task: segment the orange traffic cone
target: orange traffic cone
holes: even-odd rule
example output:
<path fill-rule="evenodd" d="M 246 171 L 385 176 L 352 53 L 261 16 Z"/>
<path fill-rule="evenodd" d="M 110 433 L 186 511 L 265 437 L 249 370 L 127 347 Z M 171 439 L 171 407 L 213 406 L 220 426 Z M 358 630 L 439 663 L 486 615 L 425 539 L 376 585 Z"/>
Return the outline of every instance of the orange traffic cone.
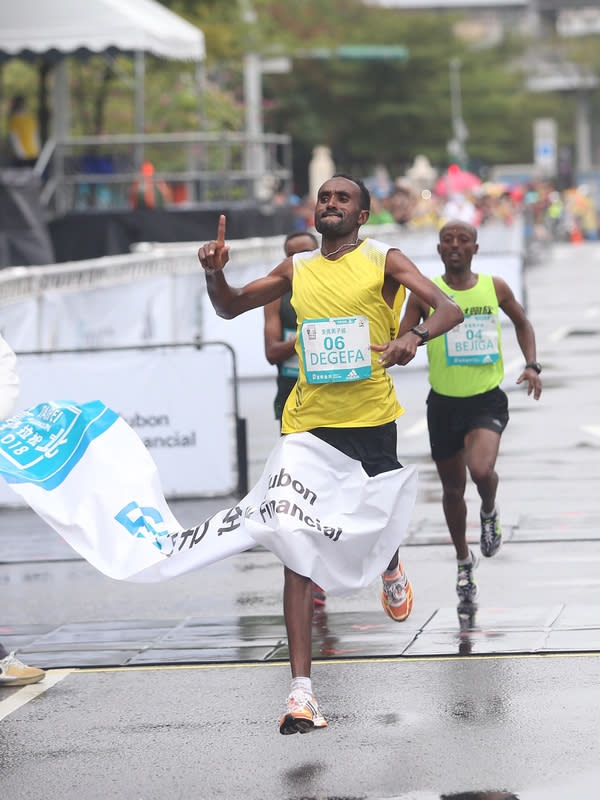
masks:
<path fill-rule="evenodd" d="M 580 226 L 576 222 L 571 228 L 570 235 L 570 239 L 571 243 L 579 244 L 579 243 L 583 242 L 583 237 Z"/>

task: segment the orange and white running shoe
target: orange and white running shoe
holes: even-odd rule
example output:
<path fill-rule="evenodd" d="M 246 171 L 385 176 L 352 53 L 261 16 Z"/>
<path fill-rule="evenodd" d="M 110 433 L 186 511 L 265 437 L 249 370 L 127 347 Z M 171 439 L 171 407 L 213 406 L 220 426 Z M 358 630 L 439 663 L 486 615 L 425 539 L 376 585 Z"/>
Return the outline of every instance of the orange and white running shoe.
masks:
<path fill-rule="evenodd" d="M 287 703 L 287 710 L 281 718 L 279 725 L 280 734 L 287 735 L 298 733 L 307 733 L 315 729 L 327 727 L 327 723 L 319 711 L 318 704 L 315 698 L 311 693 L 297 689 L 288 696 Z"/>
<path fill-rule="evenodd" d="M 400 622 L 406 620 L 410 614 L 413 606 L 413 592 L 411 584 L 403 570 L 399 561 L 397 573 L 391 578 L 387 578 L 382 574 L 382 590 L 381 599 L 383 607 L 387 615 L 394 620 Z"/>

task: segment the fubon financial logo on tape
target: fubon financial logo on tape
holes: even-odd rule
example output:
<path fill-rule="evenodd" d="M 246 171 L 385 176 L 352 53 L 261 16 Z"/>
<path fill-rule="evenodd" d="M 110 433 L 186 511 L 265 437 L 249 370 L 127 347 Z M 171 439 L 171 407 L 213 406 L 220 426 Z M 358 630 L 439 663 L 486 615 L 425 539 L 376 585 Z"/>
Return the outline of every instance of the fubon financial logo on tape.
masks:
<path fill-rule="evenodd" d="M 166 555 L 170 555 L 173 550 L 173 543 L 161 513 L 156 508 L 147 506 L 139 506 L 137 502 L 132 501 L 120 510 L 115 518 L 133 537 L 145 539 Z"/>
<path fill-rule="evenodd" d="M 11 417 L 0 424 L 0 473 L 8 483 L 32 483 L 48 490 L 55 488 L 62 482 L 82 457 L 90 443 L 113 424 L 118 419 L 118 415 L 99 401 L 79 405 L 70 401 L 61 402 L 47 401 Z"/>

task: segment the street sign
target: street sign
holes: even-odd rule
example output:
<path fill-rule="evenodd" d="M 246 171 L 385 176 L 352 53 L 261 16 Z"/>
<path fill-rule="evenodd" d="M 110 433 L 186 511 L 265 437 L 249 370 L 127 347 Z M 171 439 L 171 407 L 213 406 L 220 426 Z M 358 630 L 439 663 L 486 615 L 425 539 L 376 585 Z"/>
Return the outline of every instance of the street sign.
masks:
<path fill-rule="evenodd" d="M 261 58 L 261 70 L 263 73 L 274 74 L 283 74 L 291 72 L 292 68 L 292 61 L 290 57 L 283 57 Z"/>
<path fill-rule="evenodd" d="M 409 52 L 406 47 L 399 45 L 342 45 L 334 48 L 316 48 L 298 53 L 293 56 L 299 58 L 328 59 L 335 58 L 342 59 L 365 60 L 394 60 L 407 61 L 409 57 Z"/>
<path fill-rule="evenodd" d="M 555 119 L 551 118 L 539 118 L 534 121 L 534 160 L 536 165 L 547 175 L 555 175 L 557 167 L 557 124 Z"/>

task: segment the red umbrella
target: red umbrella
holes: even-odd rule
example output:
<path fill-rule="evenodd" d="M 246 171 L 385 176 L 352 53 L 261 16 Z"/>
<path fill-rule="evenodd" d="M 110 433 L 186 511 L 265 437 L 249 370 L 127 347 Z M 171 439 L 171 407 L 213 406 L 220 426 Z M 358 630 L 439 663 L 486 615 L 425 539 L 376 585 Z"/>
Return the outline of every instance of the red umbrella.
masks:
<path fill-rule="evenodd" d="M 451 165 L 448 169 L 447 173 L 439 178 L 434 186 L 434 193 L 440 196 L 445 196 L 464 192 L 472 190 L 480 186 L 482 182 L 478 176 L 468 171 L 464 171 L 455 165 Z"/>

